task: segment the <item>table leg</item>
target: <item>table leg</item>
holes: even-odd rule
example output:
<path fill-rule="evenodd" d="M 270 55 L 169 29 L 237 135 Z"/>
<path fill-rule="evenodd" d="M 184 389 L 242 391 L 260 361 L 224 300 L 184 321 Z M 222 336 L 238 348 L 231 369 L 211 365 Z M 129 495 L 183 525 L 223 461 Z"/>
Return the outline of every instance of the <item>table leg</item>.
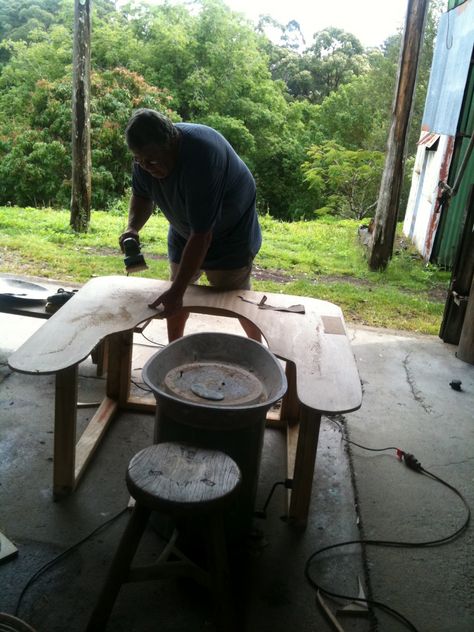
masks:
<path fill-rule="evenodd" d="M 56 372 L 55 398 L 54 449 L 53 474 L 53 499 L 58 499 L 73 491 L 75 484 L 75 451 L 76 433 L 78 386 L 78 364 Z"/>
<path fill-rule="evenodd" d="M 78 364 L 56 372 L 55 413 L 53 485 L 53 496 L 56 501 L 72 492 L 90 460 L 109 424 L 121 406 L 125 406 L 129 395 L 132 352 L 133 348 L 133 330 L 111 334 L 108 340 L 109 349 L 106 388 L 106 396 L 90 421 L 76 445 L 77 406 L 78 392 Z"/>
<path fill-rule="evenodd" d="M 286 361 L 286 365 L 285 372 L 288 384 L 287 391 L 282 400 L 281 413 L 280 411 L 281 420 L 284 420 L 286 424 L 291 425 L 298 423 L 300 408 L 300 403 L 297 396 L 296 381 L 296 364 L 290 361 Z"/>
<path fill-rule="evenodd" d="M 293 525 L 300 527 L 306 527 L 310 503 L 320 425 L 321 414 L 301 404 L 299 426 L 288 427 L 289 470 L 287 475 L 293 479 L 288 518 Z M 294 455 L 294 463 L 293 472 L 290 471 L 292 466 L 291 445 L 297 429 L 296 451 Z"/>
<path fill-rule="evenodd" d="M 108 366 L 106 386 L 106 392 L 108 397 L 117 401 L 121 407 L 125 407 L 129 398 L 130 390 L 131 368 L 133 348 L 133 330 L 129 330 L 122 332 L 114 333 L 108 337 Z"/>
<path fill-rule="evenodd" d="M 105 338 L 95 347 L 91 353 L 91 358 L 93 363 L 96 364 L 96 375 L 101 378 L 107 371 L 108 349 L 108 338 Z"/>

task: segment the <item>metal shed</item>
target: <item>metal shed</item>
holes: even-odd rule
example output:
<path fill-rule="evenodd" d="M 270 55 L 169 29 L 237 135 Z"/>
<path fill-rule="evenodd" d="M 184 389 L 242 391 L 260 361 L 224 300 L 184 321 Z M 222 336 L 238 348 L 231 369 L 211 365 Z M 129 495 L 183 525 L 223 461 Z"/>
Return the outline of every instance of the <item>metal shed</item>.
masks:
<path fill-rule="evenodd" d="M 447 268 L 452 268 L 465 224 L 466 210 L 471 188 L 474 181 L 474 151 L 463 165 L 474 129 L 474 74 L 473 57 L 474 35 L 474 0 L 457 3 L 453 0 L 449 5 L 451 9 L 441 16 L 429 84 L 420 137 L 403 229 L 404 234 L 411 238 L 424 258 Z M 446 205 L 446 192 L 450 190 L 440 183 L 453 187 L 462 165 L 464 169 L 457 191 Z"/>

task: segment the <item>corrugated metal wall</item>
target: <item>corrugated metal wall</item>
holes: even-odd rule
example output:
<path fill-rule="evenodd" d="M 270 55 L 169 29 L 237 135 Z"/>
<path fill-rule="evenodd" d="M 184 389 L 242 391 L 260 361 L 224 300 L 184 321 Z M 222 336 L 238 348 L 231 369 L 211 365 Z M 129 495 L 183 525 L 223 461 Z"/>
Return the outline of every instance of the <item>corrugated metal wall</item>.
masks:
<path fill-rule="evenodd" d="M 448 10 L 450 10 L 462 4 L 468 0 L 448 0 Z"/>
<path fill-rule="evenodd" d="M 474 181 L 474 153 L 472 153 L 460 184 L 457 194 L 452 197 L 447 210 L 443 210 L 432 251 L 432 261 L 447 268 L 451 268 L 453 264 L 463 227 L 467 204 L 471 188 Z M 453 185 L 458 171 L 470 142 L 470 138 L 474 131 L 474 56 L 471 60 L 471 66 L 464 96 L 455 148 L 448 181 L 449 186 Z"/>
<path fill-rule="evenodd" d="M 474 43 L 474 0 L 468 0 L 459 7 L 441 15 L 439 22 L 422 123 L 422 130 L 453 136 L 457 133 L 466 85 L 468 79 L 472 50 Z"/>

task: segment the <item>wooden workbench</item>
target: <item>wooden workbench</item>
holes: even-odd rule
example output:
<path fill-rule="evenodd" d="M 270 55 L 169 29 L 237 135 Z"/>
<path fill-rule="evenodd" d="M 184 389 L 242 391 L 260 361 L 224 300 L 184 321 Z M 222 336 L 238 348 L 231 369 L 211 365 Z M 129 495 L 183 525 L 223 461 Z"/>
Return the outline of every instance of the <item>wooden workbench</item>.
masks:
<path fill-rule="evenodd" d="M 111 420 L 120 409 L 150 410 L 150 405 L 130 396 L 130 378 L 133 343 L 133 331 L 137 325 L 158 315 L 148 305 L 169 286 L 169 282 L 132 277 L 112 276 L 92 279 L 9 358 L 9 366 L 14 370 L 30 374 L 56 374 L 53 492 L 57 499 L 73 490 Z M 305 297 L 266 293 L 266 305 L 288 307 L 295 304 L 304 304 L 305 314 L 259 308 L 263 293 L 250 291 L 217 291 L 203 286 L 190 286 L 184 295 L 184 306 L 193 312 L 247 318 L 259 327 L 271 351 L 286 362 L 288 389 L 282 403 L 281 418 L 288 427 L 289 478 L 294 479 L 288 515 L 292 521 L 305 525 L 308 514 L 321 414 L 346 413 L 360 408 L 362 397 L 360 381 L 340 308 L 331 303 Z M 106 385 L 106 396 L 76 445 L 76 408 L 78 385 L 78 366 L 101 341 L 108 343 L 108 369 Z"/>

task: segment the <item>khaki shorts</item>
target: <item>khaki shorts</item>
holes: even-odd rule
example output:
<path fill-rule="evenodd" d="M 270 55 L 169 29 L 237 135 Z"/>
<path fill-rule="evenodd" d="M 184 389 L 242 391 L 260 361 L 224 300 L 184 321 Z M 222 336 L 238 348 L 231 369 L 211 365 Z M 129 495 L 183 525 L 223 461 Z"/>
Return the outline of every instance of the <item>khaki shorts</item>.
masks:
<path fill-rule="evenodd" d="M 241 268 L 225 270 L 201 270 L 196 273 L 191 280 L 190 283 L 196 284 L 204 271 L 210 286 L 225 290 L 233 290 L 237 289 L 250 290 L 251 286 L 250 277 L 252 269 L 252 264 Z M 170 261 L 170 279 L 172 282 L 175 278 L 179 268 L 179 264 Z"/>

